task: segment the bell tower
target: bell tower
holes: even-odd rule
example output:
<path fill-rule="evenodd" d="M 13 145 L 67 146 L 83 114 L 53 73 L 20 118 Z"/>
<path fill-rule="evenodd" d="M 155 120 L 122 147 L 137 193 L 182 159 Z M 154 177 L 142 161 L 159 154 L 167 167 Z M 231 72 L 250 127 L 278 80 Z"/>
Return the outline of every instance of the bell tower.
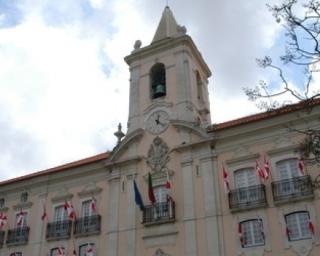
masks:
<path fill-rule="evenodd" d="M 198 125 L 204 128 L 211 123 L 209 98 L 208 95 L 208 79 L 211 73 L 201 54 L 198 50 L 191 37 L 187 33 L 186 28 L 177 24 L 172 12 L 167 5 L 164 10 L 155 34 L 150 45 L 141 48 L 141 41 L 136 41 L 133 52 L 128 56 L 124 58 L 130 68 L 130 96 L 128 126 L 128 134 L 140 128 L 146 129 L 148 125 L 146 120 L 154 115 L 154 124 L 161 123 L 162 113 L 154 114 L 155 111 L 165 111 L 164 117 L 171 121 L 179 121 Z"/>

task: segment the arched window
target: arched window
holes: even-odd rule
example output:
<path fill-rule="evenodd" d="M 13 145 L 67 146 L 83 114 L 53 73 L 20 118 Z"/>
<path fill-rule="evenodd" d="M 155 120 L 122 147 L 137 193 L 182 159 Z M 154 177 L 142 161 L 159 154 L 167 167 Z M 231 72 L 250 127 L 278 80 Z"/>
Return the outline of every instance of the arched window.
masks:
<path fill-rule="evenodd" d="M 150 73 L 150 79 L 151 87 L 150 85 L 151 93 L 151 98 L 153 99 L 165 96 L 166 94 L 166 80 L 165 65 L 161 63 L 157 63 L 151 68 Z"/>
<path fill-rule="evenodd" d="M 96 248 L 95 244 L 93 243 L 86 243 L 88 244 L 83 244 L 79 246 L 79 256 L 95 256 L 97 255 Z"/>
<path fill-rule="evenodd" d="M 252 220 L 247 220 L 240 223 L 241 226 L 239 230 L 240 230 L 241 241 L 242 247 L 248 247 L 261 246 L 265 244 L 265 238 L 264 234 L 263 223 L 261 219 L 250 219 Z"/>
<path fill-rule="evenodd" d="M 310 220 L 309 213 L 306 211 L 298 211 L 300 212 L 295 212 L 285 215 L 286 227 L 287 234 L 289 242 L 290 241 L 292 241 L 306 239 L 310 239 L 312 238 L 312 234 L 310 228 Z"/>

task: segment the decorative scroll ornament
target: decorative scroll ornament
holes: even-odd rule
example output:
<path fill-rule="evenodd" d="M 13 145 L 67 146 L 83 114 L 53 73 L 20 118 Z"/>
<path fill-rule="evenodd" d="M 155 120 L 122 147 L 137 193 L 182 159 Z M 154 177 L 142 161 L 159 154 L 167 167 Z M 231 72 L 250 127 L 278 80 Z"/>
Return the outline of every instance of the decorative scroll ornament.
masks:
<path fill-rule="evenodd" d="M 159 248 L 158 248 L 153 256 L 171 256 L 169 254 L 165 253 Z"/>
<path fill-rule="evenodd" d="M 147 161 L 147 163 L 151 169 L 155 173 L 164 171 L 165 168 L 170 159 L 169 154 L 169 149 L 165 142 L 163 142 L 161 138 L 157 137 L 153 140 L 153 141 L 148 152 Z"/>

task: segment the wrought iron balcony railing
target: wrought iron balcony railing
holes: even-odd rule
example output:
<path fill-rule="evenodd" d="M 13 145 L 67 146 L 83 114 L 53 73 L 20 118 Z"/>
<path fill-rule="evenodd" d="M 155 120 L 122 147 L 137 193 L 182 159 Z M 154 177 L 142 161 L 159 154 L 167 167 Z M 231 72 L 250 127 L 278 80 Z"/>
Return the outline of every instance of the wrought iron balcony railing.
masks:
<path fill-rule="evenodd" d="M 175 202 L 172 200 L 168 200 L 167 202 L 157 203 L 153 205 L 146 206 L 143 210 L 143 218 L 142 223 L 146 225 L 158 224 L 162 223 L 171 222 L 175 221 Z"/>
<path fill-rule="evenodd" d="M 63 221 L 51 222 L 47 224 L 46 237 L 47 240 L 62 239 L 66 239 L 70 238 L 71 232 L 72 222 L 69 220 L 65 220 Z"/>
<path fill-rule="evenodd" d="M 2 248 L 4 244 L 5 238 L 5 231 L 0 231 L 0 248 Z"/>
<path fill-rule="evenodd" d="M 245 209 L 261 207 L 263 207 L 267 205 L 266 193 L 265 189 L 265 185 L 261 184 L 260 185 L 256 185 L 247 187 L 240 188 L 230 191 L 228 196 L 229 198 L 229 207 L 231 211 L 239 211 Z"/>
<path fill-rule="evenodd" d="M 77 219 L 75 222 L 74 229 L 74 233 L 76 236 L 87 235 L 91 235 L 100 233 L 101 227 L 101 216 L 99 215 L 95 215 L 91 216 L 87 216 L 82 218 Z"/>
<path fill-rule="evenodd" d="M 20 227 L 13 229 L 9 229 L 8 231 L 6 243 L 8 245 L 19 245 L 28 243 L 29 237 L 29 233 L 30 227 L 26 226 L 22 227 Z"/>
<path fill-rule="evenodd" d="M 286 201 L 294 200 L 303 199 L 307 197 L 312 197 L 314 196 L 313 191 L 313 187 L 311 178 L 308 174 L 304 176 L 291 178 L 292 179 L 288 179 L 272 182 L 272 188 L 273 196 L 275 203 L 288 202 Z"/>

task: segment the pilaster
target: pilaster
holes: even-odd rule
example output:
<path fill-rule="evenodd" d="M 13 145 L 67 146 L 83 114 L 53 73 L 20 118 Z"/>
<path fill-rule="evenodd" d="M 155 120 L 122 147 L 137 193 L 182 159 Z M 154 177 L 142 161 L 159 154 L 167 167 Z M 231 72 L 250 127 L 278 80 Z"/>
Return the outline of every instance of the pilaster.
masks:
<path fill-rule="evenodd" d="M 120 170 L 114 170 L 108 174 L 107 178 L 109 187 L 108 194 L 108 199 L 107 220 L 108 218 L 107 227 L 107 245 L 106 256 L 117 256 L 118 250 L 118 230 L 119 222 L 118 224 L 119 208 L 120 185 Z"/>
<path fill-rule="evenodd" d="M 134 191 L 133 184 L 136 172 L 133 173 L 128 175 L 127 176 L 127 185 L 128 189 L 127 194 L 127 209 L 126 207 L 127 215 L 127 234 L 126 255 L 129 256 L 135 256 L 136 254 L 135 231 L 136 225 L 135 221 L 136 217 L 136 211 L 137 207 L 135 205 L 134 197 L 134 193 L 131 191 Z"/>
<path fill-rule="evenodd" d="M 219 214 L 219 210 L 220 206 L 218 181 L 219 177 L 217 174 L 219 170 L 215 166 L 215 156 L 210 153 L 200 159 L 200 163 L 202 172 L 203 184 L 203 188 L 205 211 L 206 232 L 207 242 L 207 256 L 223 255 L 222 237 L 224 235 L 219 233 L 222 227 L 219 227 L 219 223 L 221 219 Z"/>
<path fill-rule="evenodd" d="M 192 166 L 193 160 L 191 156 L 185 156 L 181 163 L 182 170 L 183 188 L 183 201 L 184 209 L 183 220 L 184 224 L 185 248 L 185 254 L 183 255 L 190 256 L 196 256 L 197 254 L 196 225 L 195 221 L 194 200 L 193 178 L 192 173 Z"/>

